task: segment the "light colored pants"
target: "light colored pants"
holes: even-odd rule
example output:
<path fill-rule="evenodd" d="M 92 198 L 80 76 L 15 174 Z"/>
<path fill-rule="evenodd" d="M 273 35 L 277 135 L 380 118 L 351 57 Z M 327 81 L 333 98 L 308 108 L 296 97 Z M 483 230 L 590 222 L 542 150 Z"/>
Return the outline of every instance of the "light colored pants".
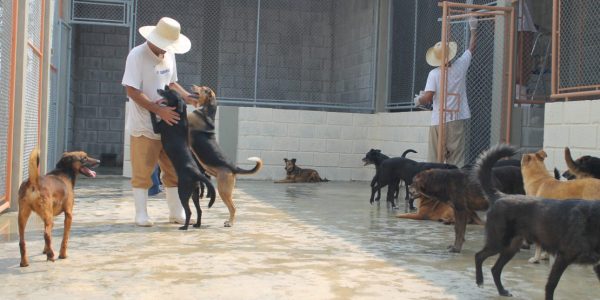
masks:
<path fill-rule="evenodd" d="M 146 189 L 150 188 L 153 184 L 151 177 L 157 163 L 157 161 L 161 169 L 161 177 L 164 187 L 177 187 L 177 176 L 174 167 L 163 149 L 161 141 L 148 138 L 144 136 L 137 137 L 131 136 L 130 143 L 130 153 L 132 169 L 132 175 L 131 184 L 133 188 L 141 188 Z"/>
<path fill-rule="evenodd" d="M 445 155 L 442 156 L 443 160 L 442 162 L 455 165 L 460 168 L 464 165 L 465 157 L 465 126 L 466 120 L 458 120 L 445 123 Z M 439 132 L 439 125 L 430 126 L 429 141 L 429 148 L 428 161 L 433 162 L 438 162 L 437 155 L 437 147 Z"/>

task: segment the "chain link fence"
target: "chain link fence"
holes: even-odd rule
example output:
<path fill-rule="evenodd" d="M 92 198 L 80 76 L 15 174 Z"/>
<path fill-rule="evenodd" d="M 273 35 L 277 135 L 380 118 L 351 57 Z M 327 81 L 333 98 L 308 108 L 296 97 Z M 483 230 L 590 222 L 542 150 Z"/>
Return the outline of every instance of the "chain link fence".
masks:
<path fill-rule="evenodd" d="M 556 25 L 553 32 L 556 45 L 553 58 L 555 67 L 553 85 L 553 94 L 560 96 L 576 96 L 582 92 L 596 95 L 600 94 L 600 46 L 600 6 L 598 1 L 590 0 L 571 1 L 563 0 L 554 0 L 556 15 L 554 21 Z"/>
<path fill-rule="evenodd" d="M 509 74 L 511 36 L 510 14 L 496 9 L 491 6 L 487 9 L 479 9 L 473 10 L 459 6 L 453 6 L 449 4 L 449 14 L 447 18 L 447 41 L 457 43 L 457 51 L 456 58 L 460 57 L 469 47 L 470 39 L 470 32 L 468 19 L 474 16 L 479 20 L 476 32 L 476 44 L 466 78 L 467 88 L 467 96 L 471 117 L 467 120 L 465 146 L 465 163 L 473 163 L 481 152 L 487 150 L 491 146 L 503 140 L 508 124 L 506 116 L 507 98 L 512 88 L 508 83 L 512 75 Z M 458 106 L 454 107 L 446 106 L 443 114 L 450 114 L 457 113 Z M 450 102 L 451 97 L 457 97 L 448 91 L 446 104 Z M 465 101 L 465 99 L 460 99 L 456 102 Z M 444 76 L 443 70 L 440 76 Z"/>
<path fill-rule="evenodd" d="M 200 84 L 210 86 L 217 92 L 220 104 L 231 105 L 334 110 L 347 111 L 372 111 L 374 107 L 374 95 L 376 40 L 378 1 L 362 0 L 210 0 L 196 1 L 174 0 L 170 1 L 148 0 L 135 0 L 135 25 L 134 46 L 145 41 L 136 30 L 142 26 L 155 24 L 162 16 L 172 16 L 182 24 L 182 32 L 192 40 L 192 50 L 186 54 L 176 57 L 180 82 L 185 86 Z"/>
<path fill-rule="evenodd" d="M 12 12 L 12 1 L 6 1 L 2 0 L 0 3 L 0 203 L 6 195 L 6 189 L 7 173 L 9 154 L 8 144 L 9 136 L 9 123 L 11 118 L 10 103 L 11 99 L 10 94 L 11 52 L 12 46 L 12 23 L 13 19 Z"/>

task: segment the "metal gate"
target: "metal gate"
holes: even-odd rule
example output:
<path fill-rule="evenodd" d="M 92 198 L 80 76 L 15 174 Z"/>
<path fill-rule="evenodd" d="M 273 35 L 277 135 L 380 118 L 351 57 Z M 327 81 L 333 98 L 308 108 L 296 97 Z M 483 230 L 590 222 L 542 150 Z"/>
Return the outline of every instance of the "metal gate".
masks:
<path fill-rule="evenodd" d="M 12 150 L 12 139 L 14 107 L 15 59 L 16 45 L 11 41 L 15 40 L 15 27 L 18 1 L 0 1 L 0 212 L 9 207 L 10 203 L 10 193 Z"/>
<path fill-rule="evenodd" d="M 452 41 L 458 44 L 457 58 L 469 47 L 469 30 L 468 19 L 475 16 L 478 20 L 477 45 L 467 75 L 467 94 L 468 102 L 471 112 L 471 118 L 467 120 L 465 146 L 465 163 L 473 163 L 479 154 L 487 149 L 492 145 L 502 142 L 506 143 L 510 142 L 510 128 L 513 88 L 514 40 L 515 15 L 512 7 L 464 4 L 444 1 L 440 4 L 442 8 L 442 31 L 443 61 L 448 62 L 448 43 Z M 438 160 L 443 161 L 445 130 L 444 121 L 448 114 L 454 114 L 458 113 L 455 107 L 446 107 L 446 100 L 457 96 L 449 93 L 447 83 L 448 69 L 443 63 L 441 67 L 440 122 L 440 137 L 438 141 Z"/>

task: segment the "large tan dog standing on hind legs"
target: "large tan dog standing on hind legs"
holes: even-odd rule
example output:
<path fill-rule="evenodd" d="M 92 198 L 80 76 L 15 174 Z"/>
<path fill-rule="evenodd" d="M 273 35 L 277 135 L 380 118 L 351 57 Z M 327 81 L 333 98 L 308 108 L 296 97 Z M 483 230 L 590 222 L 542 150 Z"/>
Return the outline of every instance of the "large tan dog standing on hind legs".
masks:
<path fill-rule="evenodd" d="M 263 163 L 261 159 L 257 157 L 251 157 L 247 159 L 256 162 L 255 167 L 250 170 L 245 170 L 238 167 L 228 160 L 222 151 L 215 137 L 215 117 L 217 109 L 216 94 L 208 87 L 200 87 L 194 85 L 192 89 L 197 96 L 198 102 L 194 111 L 188 113 L 189 131 L 189 140 L 194 154 L 200 164 L 209 175 L 216 177 L 218 193 L 228 209 L 230 215 L 229 220 L 224 222 L 224 227 L 230 227 L 234 224 L 236 209 L 233 200 L 233 191 L 235 184 L 237 174 L 242 174 L 247 175 L 257 173 L 261 168 Z"/>
<path fill-rule="evenodd" d="M 74 187 L 77 175 L 80 173 L 88 177 L 95 177 L 96 173 L 89 169 L 98 165 L 100 161 L 89 157 L 85 152 L 70 152 L 64 153 L 54 169 L 45 176 L 40 176 L 38 169 L 39 163 L 39 149 L 34 149 L 30 155 L 28 172 L 30 177 L 20 185 L 18 195 L 19 201 L 18 216 L 19 244 L 21 257 L 20 267 L 25 267 L 29 266 L 25 242 L 25 229 L 29 216 L 33 210 L 44 221 L 44 234 L 45 246 L 43 251 L 49 261 L 54 261 L 54 252 L 51 246 L 53 222 L 53 217 L 63 212 L 65 216 L 64 223 L 64 232 L 59 254 L 59 259 L 65 259 L 72 220 L 74 201 Z"/>

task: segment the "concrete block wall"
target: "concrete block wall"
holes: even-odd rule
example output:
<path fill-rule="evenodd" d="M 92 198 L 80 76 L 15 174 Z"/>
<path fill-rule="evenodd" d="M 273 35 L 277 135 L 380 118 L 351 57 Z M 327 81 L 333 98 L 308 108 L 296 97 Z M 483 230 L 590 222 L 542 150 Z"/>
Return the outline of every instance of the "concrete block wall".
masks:
<path fill-rule="evenodd" d="M 73 135 L 71 140 L 69 149 L 83 150 L 92 156 L 99 157 L 103 153 L 112 153 L 117 154 L 117 164 L 122 163 L 123 136 L 125 111 L 124 90 L 120 83 L 123 75 L 124 64 L 128 51 L 128 38 L 129 32 L 127 28 L 104 26 L 76 25 L 73 30 L 74 34 L 74 61 L 72 73 L 72 101 L 74 118 L 72 128 Z"/>
<path fill-rule="evenodd" d="M 600 157 L 600 100 L 593 101 L 581 101 L 549 103 L 545 105 L 544 136 L 544 149 L 548 155 L 546 162 L 547 169 L 551 169 L 555 167 L 562 171 L 566 170 L 566 164 L 564 161 L 564 147 L 568 146 L 571 150 L 573 157 L 577 158 L 583 155 L 589 155 Z"/>
<path fill-rule="evenodd" d="M 299 167 L 317 169 L 321 176 L 333 180 L 347 181 L 354 180 L 370 180 L 374 174 L 374 166 L 364 166 L 361 160 L 371 148 L 381 149 L 388 156 L 400 156 L 403 151 L 409 148 L 416 150 L 419 154 L 409 154 L 410 158 L 421 161 L 427 157 L 427 149 L 430 112 L 418 112 L 365 114 L 258 108 L 239 108 L 239 130 L 237 156 L 237 162 L 241 167 L 250 168 L 254 163 L 245 160 L 249 157 L 258 156 L 264 160 L 264 169 L 258 174 L 246 178 L 274 180 L 285 178 L 283 158 L 296 158 Z"/>

